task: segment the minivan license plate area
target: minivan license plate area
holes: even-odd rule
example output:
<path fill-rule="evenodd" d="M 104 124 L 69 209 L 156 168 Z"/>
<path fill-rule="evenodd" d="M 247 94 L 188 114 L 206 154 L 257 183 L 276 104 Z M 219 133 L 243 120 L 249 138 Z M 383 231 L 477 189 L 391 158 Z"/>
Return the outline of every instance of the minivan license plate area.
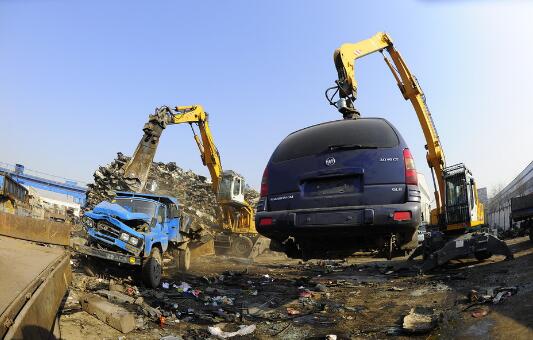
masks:
<path fill-rule="evenodd" d="M 352 210 L 352 211 L 312 213 L 301 213 L 296 215 L 296 226 L 309 226 L 316 225 L 314 226 L 333 225 L 353 225 L 357 226 L 363 224 L 363 214 L 364 214 L 362 210 Z"/>
<path fill-rule="evenodd" d="M 305 181 L 303 186 L 304 192 L 304 196 L 309 197 L 316 197 L 338 195 L 357 193 L 361 191 L 361 184 L 362 176 L 342 176 L 344 177 L 339 177 L 311 179 Z"/>

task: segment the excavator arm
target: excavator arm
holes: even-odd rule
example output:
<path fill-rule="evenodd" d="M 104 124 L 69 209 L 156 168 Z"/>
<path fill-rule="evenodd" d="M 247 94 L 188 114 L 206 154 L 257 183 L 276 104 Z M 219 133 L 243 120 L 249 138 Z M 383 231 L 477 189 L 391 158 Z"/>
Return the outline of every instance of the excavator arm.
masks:
<path fill-rule="evenodd" d="M 219 153 L 215 145 L 208 122 L 208 115 L 200 105 L 195 105 L 193 106 L 177 106 L 173 112 L 169 124 L 176 124 L 189 123 L 193 132 L 194 138 L 201 154 L 202 163 L 208 168 L 212 181 L 212 187 L 213 191 L 217 196 L 223 171 Z M 200 132 L 200 138 L 195 131 L 191 124 L 197 124 Z"/>
<path fill-rule="evenodd" d="M 132 190 L 136 192 L 142 192 L 145 188 L 148 175 L 150 169 L 158 146 L 160 137 L 163 131 L 166 127 L 168 123 L 168 119 L 171 109 L 166 106 L 156 108 L 154 114 L 149 115 L 148 121 L 143 128 L 143 136 L 131 158 L 124 167 L 124 178 Z"/>
<path fill-rule="evenodd" d="M 438 214 L 443 213 L 443 202 L 445 190 L 444 170 L 445 166 L 445 156 L 434 124 L 422 90 L 416 78 L 410 71 L 400 53 L 396 50 L 390 37 L 385 33 L 380 32 L 368 39 L 354 44 L 344 44 L 334 52 L 334 60 L 338 75 L 337 86 L 340 100 L 335 103 L 329 98 L 331 104 L 336 106 L 345 118 L 356 118 L 360 115 L 355 108 L 354 103 L 357 97 L 357 82 L 355 78 L 355 60 L 375 52 L 382 53 L 385 61 L 392 73 L 404 98 L 410 101 L 414 108 L 423 131 L 426 142 L 427 154 L 427 161 L 439 189 L 435 188 L 435 197 Z M 388 52 L 390 60 L 383 52 Z"/>
<path fill-rule="evenodd" d="M 221 209 L 219 222 L 223 229 L 229 231 L 229 236 L 220 235 L 215 241 L 215 247 L 231 248 L 236 255 L 243 256 L 254 256 L 261 252 L 262 247 L 268 247 L 268 242 L 260 238 L 255 228 L 254 209 L 244 198 L 244 178 L 232 171 L 223 171 L 220 156 L 215 144 L 208 122 L 208 115 L 200 104 L 191 106 L 179 106 L 172 108 L 165 106 L 156 109 L 155 113 L 150 116 L 143 129 L 144 135 L 139 143 L 133 156 L 125 166 L 125 178 L 134 191 L 142 191 L 146 184 L 147 177 L 155 155 L 161 134 L 167 126 L 187 123 L 190 125 L 204 165 L 208 168 L 212 181 L 212 188 Z M 197 134 L 193 125 L 198 126 L 199 134 Z"/>
<path fill-rule="evenodd" d="M 124 168 L 124 177 L 130 186 L 135 191 L 141 191 L 145 188 L 148 175 L 157 149 L 162 132 L 168 125 L 188 123 L 192 126 L 193 123 L 198 125 L 200 132 L 200 138 L 193 130 L 194 138 L 200 151 L 203 164 L 208 167 L 212 180 L 212 186 L 213 190 L 217 195 L 222 172 L 222 168 L 219 153 L 215 146 L 212 135 L 209 128 L 207 114 L 199 104 L 194 106 L 181 106 L 174 109 L 167 106 L 156 108 L 155 113 L 150 115 L 148 121 L 143 128 L 144 133 L 132 157 Z"/>

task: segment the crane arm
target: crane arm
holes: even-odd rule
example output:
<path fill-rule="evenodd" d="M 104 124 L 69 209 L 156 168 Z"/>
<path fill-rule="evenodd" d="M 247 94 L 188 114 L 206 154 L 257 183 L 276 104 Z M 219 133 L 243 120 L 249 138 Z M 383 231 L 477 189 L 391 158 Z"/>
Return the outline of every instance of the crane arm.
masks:
<path fill-rule="evenodd" d="M 230 197 L 232 193 L 231 187 L 221 189 L 220 184 L 223 180 L 224 174 L 219 153 L 216 147 L 208 122 L 208 115 L 200 104 L 191 106 L 179 106 L 172 108 L 165 106 L 156 109 L 155 113 L 151 115 L 143 130 L 144 134 L 133 156 L 125 167 L 125 175 L 126 179 L 134 191 L 142 191 L 144 186 L 156 152 L 160 137 L 166 126 L 186 123 L 190 125 L 204 165 L 208 168 L 212 181 L 212 189 L 222 210 L 221 223 L 222 227 L 237 233 L 248 233 L 257 234 L 253 216 L 254 212 L 252 207 L 245 201 L 237 202 L 232 199 L 228 201 L 225 194 L 228 189 Z M 193 124 L 198 126 L 200 137 L 195 131 Z"/>
<path fill-rule="evenodd" d="M 208 169 L 210 173 L 212 181 L 212 188 L 216 196 L 218 192 L 223 170 L 219 153 L 216 147 L 208 122 L 208 114 L 206 113 L 201 105 L 194 105 L 192 106 L 177 106 L 172 112 L 168 124 L 175 124 L 190 123 L 193 130 L 194 138 L 200 151 L 202 162 Z M 193 123 L 198 125 L 198 126 L 200 132 L 201 140 L 192 127 Z"/>
<path fill-rule="evenodd" d="M 156 108 L 155 113 L 150 115 L 148 121 L 143 128 L 144 134 L 139 143 L 132 157 L 124 167 L 124 177 L 133 191 L 140 192 L 144 189 L 147 179 L 159 142 L 160 137 L 163 131 L 168 125 L 186 123 L 198 125 L 201 137 L 197 136 L 193 128 L 194 138 L 200 151 L 203 164 L 208 167 L 212 180 L 213 191 L 217 194 L 222 174 L 222 168 L 219 154 L 214 143 L 212 135 L 209 127 L 207 114 L 199 104 L 192 106 L 179 106 L 174 109 L 167 106 Z"/>
<path fill-rule="evenodd" d="M 147 179 L 159 142 L 160 137 L 167 124 L 170 108 L 164 106 L 155 109 L 154 114 L 149 115 L 148 122 L 144 125 L 143 130 L 144 133 L 135 151 L 129 161 L 124 165 L 124 177 L 131 189 L 136 192 L 142 192 L 146 184 Z"/>
<path fill-rule="evenodd" d="M 353 105 L 357 95 L 357 85 L 354 68 L 356 60 L 374 52 L 381 52 L 389 68 L 393 75 L 404 98 L 410 101 L 414 108 L 423 131 L 426 142 L 428 165 L 435 174 L 434 183 L 435 179 L 439 188 L 435 187 L 435 198 L 438 212 L 443 213 L 443 204 L 442 200 L 445 196 L 444 170 L 445 166 L 445 156 L 423 92 L 416 78 L 410 71 L 400 53 L 396 50 L 390 37 L 385 33 L 379 32 L 369 39 L 353 44 L 344 44 L 334 52 L 334 60 L 338 75 L 337 85 L 340 99 L 335 105 L 346 118 L 358 118 L 358 113 Z M 383 53 L 385 49 L 389 55 L 391 60 Z"/>

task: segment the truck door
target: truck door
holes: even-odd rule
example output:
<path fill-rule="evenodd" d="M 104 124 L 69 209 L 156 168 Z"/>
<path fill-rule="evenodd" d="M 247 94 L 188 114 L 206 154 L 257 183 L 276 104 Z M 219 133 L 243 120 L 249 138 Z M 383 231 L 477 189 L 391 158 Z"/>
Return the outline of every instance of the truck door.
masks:
<path fill-rule="evenodd" d="M 180 240 L 179 233 L 179 227 L 180 229 L 177 207 L 173 204 L 171 204 L 167 206 L 167 216 L 168 234 L 169 240 L 178 242 Z"/>
<path fill-rule="evenodd" d="M 168 234 L 168 226 L 166 212 L 166 206 L 161 204 L 158 208 L 157 213 L 157 223 L 155 229 L 153 229 L 154 236 L 156 236 L 156 238 L 160 243 L 163 251 L 166 251 L 168 244 L 169 237 Z"/>

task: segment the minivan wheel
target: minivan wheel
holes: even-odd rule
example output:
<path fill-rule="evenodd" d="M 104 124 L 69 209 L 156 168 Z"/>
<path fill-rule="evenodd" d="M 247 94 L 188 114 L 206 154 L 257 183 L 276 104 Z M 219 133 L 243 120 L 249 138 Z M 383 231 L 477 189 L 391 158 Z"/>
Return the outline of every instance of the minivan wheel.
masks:
<path fill-rule="evenodd" d="M 485 250 L 483 251 L 479 251 L 474 253 L 475 258 L 479 261 L 482 261 L 487 259 L 491 257 L 492 255 L 491 253 Z"/>
<path fill-rule="evenodd" d="M 160 249 L 156 247 L 153 247 L 149 257 L 144 260 L 142 267 L 142 275 L 143 281 L 146 286 L 150 288 L 157 288 L 160 284 L 162 273 L 162 261 Z"/>

